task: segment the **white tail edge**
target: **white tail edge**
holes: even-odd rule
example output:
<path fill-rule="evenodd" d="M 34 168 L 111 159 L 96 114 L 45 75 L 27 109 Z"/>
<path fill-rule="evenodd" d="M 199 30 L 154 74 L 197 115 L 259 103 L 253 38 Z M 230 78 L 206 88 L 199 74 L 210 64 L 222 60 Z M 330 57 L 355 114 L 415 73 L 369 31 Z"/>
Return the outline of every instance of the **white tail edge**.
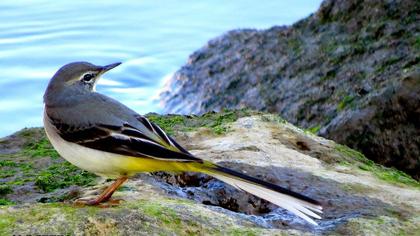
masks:
<path fill-rule="evenodd" d="M 322 219 L 317 213 L 322 214 L 322 207 L 318 205 L 299 199 L 289 195 L 272 190 L 260 185 L 240 179 L 239 178 L 219 173 L 212 172 L 208 174 L 237 188 L 252 194 L 266 200 L 283 208 L 291 212 L 300 217 L 306 221 L 314 225 L 319 225 L 311 218 Z"/>

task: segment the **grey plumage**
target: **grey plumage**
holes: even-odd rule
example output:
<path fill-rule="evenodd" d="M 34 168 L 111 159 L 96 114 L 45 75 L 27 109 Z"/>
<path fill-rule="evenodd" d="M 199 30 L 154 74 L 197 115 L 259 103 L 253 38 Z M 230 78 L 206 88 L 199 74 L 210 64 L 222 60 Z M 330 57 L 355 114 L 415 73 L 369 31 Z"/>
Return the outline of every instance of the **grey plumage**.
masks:
<path fill-rule="evenodd" d="M 92 91 L 95 86 L 87 87 L 78 81 L 85 73 L 90 71 L 99 76 L 101 75 L 104 67 L 97 66 L 87 62 L 74 62 L 66 65 L 58 70 L 51 80 L 44 95 L 44 100 L 46 111 L 48 117 L 62 121 L 63 123 L 76 125 L 80 127 L 88 127 L 98 123 L 118 126 L 122 126 L 125 123 L 129 123 L 138 129 L 147 131 L 144 125 L 136 119 L 137 113 L 116 100 L 101 94 Z M 96 84 L 99 77 L 95 77 L 93 83 Z M 152 136 L 155 134 L 147 133 Z"/>
<path fill-rule="evenodd" d="M 157 153 L 168 156 L 167 159 L 173 160 L 186 161 L 199 160 L 188 153 L 178 148 L 175 142 L 168 139 L 165 133 L 159 133 L 160 127 L 155 127 L 144 117 L 114 99 L 93 91 L 95 85 L 101 74 L 114 66 L 102 67 L 85 62 L 79 63 L 71 63 L 63 67 L 56 73 L 48 86 L 44 96 L 45 108 L 45 112 L 48 118 L 62 138 L 68 141 L 99 150 L 128 155 L 142 157 L 147 157 Z M 89 81 L 90 86 L 80 81 L 81 77 L 88 72 L 95 74 L 92 81 Z M 132 137 L 123 134 L 124 127 L 140 134 Z M 173 146 L 173 150 L 168 150 L 166 146 Z"/>
<path fill-rule="evenodd" d="M 120 64 L 116 63 L 105 66 L 97 66 L 87 62 L 74 62 L 64 66 L 54 75 L 49 84 L 44 95 L 45 108 L 44 113 L 44 124 L 47 135 L 52 144 L 63 157 L 76 166 L 103 176 L 119 178 L 118 180 L 96 199 L 86 203 L 90 205 L 96 205 L 109 199 L 114 191 L 130 176 L 138 172 L 165 171 L 193 171 L 205 173 L 276 204 L 294 213 L 313 225 L 317 223 L 309 217 L 320 219 L 317 213 L 322 213 L 322 208 L 317 201 L 300 194 L 281 187 L 240 173 L 197 158 L 182 147 L 158 126 L 121 103 L 107 96 L 95 92 L 96 83 L 102 74 Z"/>

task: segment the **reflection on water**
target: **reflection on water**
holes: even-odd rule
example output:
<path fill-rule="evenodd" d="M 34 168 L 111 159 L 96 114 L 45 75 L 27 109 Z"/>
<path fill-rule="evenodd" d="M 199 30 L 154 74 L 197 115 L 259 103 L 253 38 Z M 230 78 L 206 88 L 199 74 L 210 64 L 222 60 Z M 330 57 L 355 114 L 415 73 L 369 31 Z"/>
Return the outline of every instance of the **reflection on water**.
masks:
<path fill-rule="evenodd" d="M 140 113 L 159 112 L 157 102 L 153 100 L 164 80 L 185 63 L 189 54 L 203 45 L 209 40 L 228 30 L 236 28 L 267 28 L 273 25 L 289 24 L 315 11 L 320 4 L 320 0 L 278 1 L 265 0 L 257 1 L 252 0 L 232 1 L 215 0 L 201 1 L 190 0 L 178 1 L 128 1 L 123 4 L 109 1 L 84 1 L 80 0 L 66 1 L 9 1 L 1 0 L 0 5 L 0 123 L 0 137 L 25 127 L 41 126 L 42 96 L 48 81 L 59 67 L 69 62 L 83 60 L 98 64 L 105 64 L 120 61 L 124 63 L 106 75 L 96 89 L 121 101 Z"/>

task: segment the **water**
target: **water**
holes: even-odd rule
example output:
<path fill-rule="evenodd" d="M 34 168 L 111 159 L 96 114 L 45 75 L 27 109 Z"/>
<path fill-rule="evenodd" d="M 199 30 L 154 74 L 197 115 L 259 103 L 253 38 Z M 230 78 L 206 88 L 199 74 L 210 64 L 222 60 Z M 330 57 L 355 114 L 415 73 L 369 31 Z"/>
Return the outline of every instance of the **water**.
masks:
<path fill-rule="evenodd" d="M 198 1 L 194 0 L 172 1 L 128 1 L 123 4 L 109 1 L 84 1 L 80 0 L 66 1 L 9 1 L 1 0 L 0 8 L 0 138 L 22 128 L 42 125 L 42 95 L 49 80 L 58 68 L 69 62 L 83 60 L 101 65 L 121 61 L 123 64 L 105 75 L 98 85 L 97 90 L 121 101 L 140 113 L 155 112 L 161 111 L 155 98 L 164 81 L 185 63 L 190 54 L 201 47 L 210 39 L 216 37 L 229 30 L 237 28 L 252 28 L 263 29 L 276 25 L 291 24 L 315 11 L 319 6 L 320 0 L 279 1 L 265 0 L 232 0 L 228 1 L 218 0 Z"/>

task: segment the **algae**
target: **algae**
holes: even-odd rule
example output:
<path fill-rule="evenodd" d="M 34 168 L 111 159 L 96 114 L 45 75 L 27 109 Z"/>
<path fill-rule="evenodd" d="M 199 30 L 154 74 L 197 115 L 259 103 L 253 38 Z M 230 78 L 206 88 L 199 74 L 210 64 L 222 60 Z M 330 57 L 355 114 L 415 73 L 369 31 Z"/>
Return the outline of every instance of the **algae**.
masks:
<path fill-rule="evenodd" d="M 39 140 L 30 142 L 26 144 L 22 151 L 22 153 L 31 157 L 46 157 L 57 158 L 60 156 L 59 155 L 55 150 L 45 136 Z"/>
<path fill-rule="evenodd" d="M 0 206 L 9 205 L 14 205 L 15 203 L 14 202 L 7 199 L 1 198 L 0 199 Z M 1 226 L 1 222 L 0 224 Z"/>
<path fill-rule="evenodd" d="M 312 134 L 315 134 L 316 135 L 321 128 L 321 125 L 317 125 L 312 127 L 311 127 L 305 130 L 306 131 Z"/>
<path fill-rule="evenodd" d="M 243 109 L 239 110 L 224 110 L 218 113 L 213 112 L 209 112 L 204 114 L 200 116 L 191 116 L 175 115 L 171 114 L 167 115 L 159 115 L 154 113 L 150 113 L 146 115 L 147 118 L 158 125 L 166 132 L 170 135 L 174 135 L 175 131 L 179 131 L 184 132 L 197 130 L 199 128 L 207 128 L 211 130 L 214 134 L 219 135 L 229 132 L 228 124 L 234 122 L 238 119 L 245 116 L 256 113 L 248 109 Z"/>
<path fill-rule="evenodd" d="M 94 174 L 84 171 L 73 165 L 67 162 L 63 162 L 58 164 L 54 164 L 50 166 L 45 170 L 41 171 L 38 175 L 35 180 L 35 185 L 45 192 L 50 192 L 56 189 L 59 189 L 74 185 L 84 186 L 93 185 L 96 178 Z"/>
<path fill-rule="evenodd" d="M 166 234 L 189 235 L 256 235 L 267 234 L 281 231 L 254 227 L 253 222 L 248 221 L 244 222 L 237 214 L 233 216 L 228 213 L 221 213 L 216 208 L 207 206 L 188 200 L 166 198 L 159 192 L 159 197 L 140 199 L 131 193 L 138 190 L 134 188 L 124 187 L 119 194 L 127 196 L 126 201 L 119 206 L 107 209 L 92 207 L 76 208 L 71 205 L 62 203 L 24 204 L 16 206 L 0 206 L 0 235 L 8 235 L 16 233 L 25 234 L 102 234 L 107 231 L 113 234 L 132 234 L 138 232 L 144 232 L 150 235 Z M 49 157 L 34 156 L 22 151 L 19 155 L 14 157 L 0 156 L 0 170 L 19 171 L 18 179 L 13 177 L 0 184 L 0 188 L 7 192 L 15 187 L 30 182 L 45 192 L 49 192 L 67 187 L 71 185 L 91 185 L 96 177 L 83 171 L 60 158 L 56 159 Z M 163 116 L 154 115 L 156 119 L 173 132 L 185 130 L 193 130 L 205 126 L 217 135 L 217 132 L 226 133 L 230 131 L 228 124 L 247 114 L 257 114 L 247 111 L 226 111 L 222 114 L 209 113 L 201 116 L 183 117 L 175 115 Z M 400 172 L 374 164 L 360 153 L 342 145 L 335 145 L 335 150 L 339 157 L 338 163 L 363 171 L 369 171 L 383 180 L 405 186 L 407 185 L 419 187 L 419 183 Z M 340 185 L 344 191 L 356 194 L 370 193 L 375 194 L 376 190 L 370 189 L 368 185 L 345 183 Z M 289 127 L 286 121 L 277 115 L 263 114 L 260 120 L 285 124 Z M 17 204 L 7 198 L 7 194 L 0 198 L 0 205 L 12 205 Z M 364 226 L 350 221 L 342 232 L 351 232 L 352 223 L 359 230 Z M 387 224 L 387 219 L 370 219 L 373 225 Z M 411 220 L 402 218 L 396 214 L 391 214 L 398 224 Z M 45 194 L 47 200 L 64 201 L 61 197 L 48 197 L 58 192 L 50 194 Z M 404 234 L 415 231 L 398 228 L 396 232 Z M 250 146 L 250 150 L 260 151 L 257 147 Z M 49 145 L 34 145 L 42 149 Z M 288 225 L 279 227 L 287 229 Z M 399 213 L 397 207 L 394 212 Z M 330 219 L 328 214 L 325 219 Z"/>
<path fill-rule="evenodd" d="M 343 235 L 402 235 L 417 235 L 420 229 L 416 223 L 414 223 L 415 219 L 405 221 L 401 224 L 396 224 L 399 220 L 396 218 L 388 216 L 377 216 L 379 217 L 361 218 L 352 218 L 347 222 L 337 229 L 336 233 Z M 389 230 L 384 233 L 383 229 L 385 227 Z"/>
<path fill-rule="evenodd" d="M 157 219 L 167 225 L 171 225 L 175 227 L 181 223 L 181 219 L 171 207 L 165 206 L 160 202 L 155 202 L 143 200 L 137 203 L 139 207 L 138 209 L 140 209 L 147 215 Z"/>
<path fill-rule="evenodd" d="M 377 164 L 371 160 L 367 158 L 361 153 L 348 147 L 344 145 L 336 144 L 335 146 L 335 150 L 343 155 L 347 158 L 344 161 L 356 164 L 358 168 L 364 171 L 368 171 L 372 173 L 381 180 L 395 184 L 403 185 L 407 185 L 413 187 L 420 188 L 420 182 L 417 181 L 410 176 L 405 173 L 394 168 L 385 167 L 381 165 Z"/>
<path fill-rule="evenodd" d="M 348 95 L 346 96 L 341 100 L 337 106 L 337 110 L 340 111 L 341 111 L 350 106 L 351 107 L 353 108 L 355 104 L 354 102 L 355 98 L 354 96 L 350 96 Z"/>
<path fill-rule="evenodd" d="M 11 139 L 19 140 L 15 146 L 10 147 L 15 151 L 9 154 L 4 154 L 0 155 L 0 195 L 4 195 L 3 200 L 10 201 L 8 194 L 14 192 L 14 189 L 20 186 L 25 186 L 32 192 L 40 191 L 35 189 L 37 188 L 45 192 L 50 192 L 58 189 L 62 189 L 74 185 L 85 186 L 92 185 L 96 179 L 95 175 L 86 172 L 81 170 L 59 157 L 59 155 L 54 149 L 47 138 L 42 128 L 26 128 L 11 136 Z M 54 200 L 62 201 L 61 197 Z"/>
<path fill-rule="evenodd" d="M 290 38 L 287 42 L 287 46 L 292 50 L 294 54 L 299 54 L 301 53 L 303 49 L 301 40 L 297 38 Z"/>
<path fill-rule="evenodd" d="M 13 190 L 9 185 L 1 184 L 0 185 L 0 196 L 3 195 L 5 195 L 13 192 Z"/>
<path fill-rule="evenodd" d="M 11 235 L 10 226 L 14 225 L 14 224 L 16 220 L 13 216 L 0 215 L 0 235 Z M 1 204 L 2 203 L 2 199 L 0 199 L 0 205 L 8 205 L 6 204 Z M 0 209 L 1 211 L 1 207 Z"/>
<path fill-rule="evenodd" d="M 150 113 L 145 116 L 152 122 L 155 123 L 161 127 L 167 134 L 172 135 L 173 135 L 176 129 L 182 128 L 184 127 L 186 123 L 186 119 L 184 116 L 180 115 L 174 115 L 170 114 L 165 116 L 162 116 L 154 113 Z"/>
<path fill-rule="evenodd" d="M 195 205 L 188 201 L 175 199 L 161 198 L 150 200 L 141 200 L 125 203 L 117 207 L 111 208 L 102 208 L 92 207 L 76 208 L 70 205 L 61 203 L 51 203 L 28 205 L 13 209 L 0 207 L 0 212 L 5 213 L 0 215 L 0 235 L 8 235 L 17 233 L 22 234 L 60 234 L 67 235 L 71 234 L 106 235 L 122 234 L 126 235 L 142 233 L 146 235 L 204 235 L 259 235 L 262 230 L 258 228 L 249 227 L 236 224 L 231 218 L 224 216 L 219 216 L 219 214 L 212 211 L 208 211 L 200 205 Z M 122 221 L 128 221 L 130 224 L 121 224 Z"/>

